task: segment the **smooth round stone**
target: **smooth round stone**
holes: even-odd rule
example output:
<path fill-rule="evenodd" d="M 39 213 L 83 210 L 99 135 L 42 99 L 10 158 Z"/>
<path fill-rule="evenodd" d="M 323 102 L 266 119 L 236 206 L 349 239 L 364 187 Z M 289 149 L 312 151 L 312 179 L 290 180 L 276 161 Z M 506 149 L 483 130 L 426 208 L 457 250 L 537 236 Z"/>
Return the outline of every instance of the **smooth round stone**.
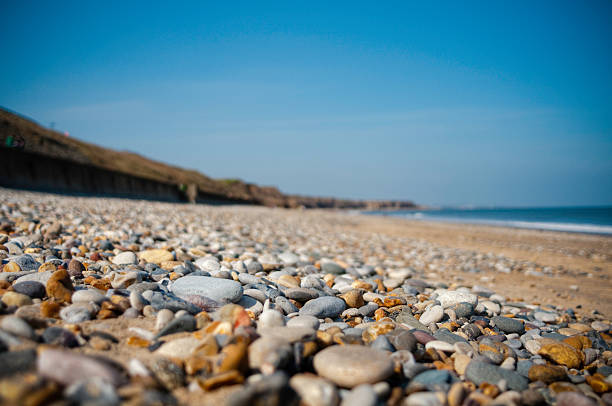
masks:
<path fill-rule="evenodd" d="M 251 344 L 248 348 L 248 357 L 249 367 L 252 369 L 274 369 L 285 366 L 293 359 L 293 352 L 291 344 L 284 339 L 272 336 L 262 336 Z"/>
<path fill-rule="evenodd" d="M 108 299 L 104 295 L 97 291 L 92 289 L 84 289 L 82 290 L 78 290 L 73 293 L 72 298 L 72 303 L 87 303 L 92 302 L 94 303 L 99 304 Z"/>
<path fill-rule="evenodd" d="M 475 309 L 473 304 L 463 302 L 456 305 L 454 308 L 455 313 L 458 318 L 468 318 L 473 314 Z"/>
<path fill-rule="evenodd" d="M 557 314 L 548 312 L 544 312 L 540 311 L 541 312 L 535 312 L 534 314 L 534 318 L 539 321 L 546 323 L 554 323 L 556 320 L 558 316 Z"/>
<path fill-rule="evenodd" d="M 144 260 L 149 263 L 161 264 L 163 262 L 169 261 L 173 261 L 174 257 L 172 253 L 166 250 L 162 249 L 150 249 L 140 253 L 140 258 Z"/>
<path fill-rule="evenodd" d="M 321 266 L 321 271 L 324 273 L 338 274 L 342 274 L 346 271 L 342 267 L 334 262 L 329 261 L 331 262 L 324 262 Z"/>
<path fill-rule="evenodd" d="M 299 311 L 300 315 L 308 315 L 320 318 L 325 318 L 327 317 L 334 318 L 340 315 L 346 308 L 346 304 L 343 299 L 331 296 L 324 296 L 308 301 Z"/>
<path fill-rule="evenodd" d="M 340 386 L 351 388 L 361 384 L 371 383 L 372 384 L 383 380 L 390 376 L 393 372 L 393 364 L 390 357 L 385 352 L 371 348 L 363 346 L 349 344 L 350 345 L 336 346 L 328 347 L 316 354 L 313 361 L 314 367 L 318 374 L 330 380 Z"/>
<path fill-rule="evenodd" d="M 18 264 L 21 269 L 21 271 L 32 271 L 37 270 L 40 265 L 31 255 L 27 254 L 23 255 L 21 255 L 17 257 L 12 258 L 12 261 Z"/>
<path fill-rule="evenodd" d="M 22 282 L 14 283 L 12 286 L 15 292 L 23 294 L 28 296 L 32 298 L 38 298 L 42 299 L 46 296 L 46 292 L 45 285 L 39 282 L 35 281 L 26 281 Z"/>
<path fill-rule="evenodd" d="M 456 350 L 454 345 L 444 341 L 437 340 L 433 340 L 426 343 L 425 346 L 426 349 L 432 349 L 441 351 L 446 352 L 455 352 L 455 349 Z"/>
<path fill-rule="evenodd" d="M 273 310 L 264 310 L 259 317 L 257 325 L 258 325 L 258 329 L 265 328 L 277 327 L 281 327 L 285 325 L 285 320 L 283 315 L 279 311 Z"/>
<path fill-rule="evenodd" d="M 291 266 L 295 265 L 299 260 L 299 258 L 296 254 L 289 252 L 283 252 L 278 256 L 281 261 L 286 265 Z"/>
<path fill-rule="evenodd" d="M 240 283 L 232 280 L 223 279 L 203 276 L 185 276 L 175 281 L 170 287 L 171 291 L 178 296 L 199 295 L 224 303 L 231 302 L 238 302 L 243 295 L 243 289 Z"/>
<path fill-rule="evenodd" d="M 427 326 L 428 325 L 439 322 L 443 318 L 444 314 L 444 310 L 442 306 L 436 305 L 433 306 L 422 314 L 419 320 L 421 323 Z"/>
<path fill-rule="evenodd" d="M 42 337 L 43 341 L 48 344 L 57 345 L 65 347 L 76 347 L 79 345 L 76 336 L 70 331 L 66 329 L 58 327 L 53 326 L 48 328 L 43 332 Z"/>
<path fill-rule="evenodd" d="M 453 380 L 453 377 L 448 370 L 432 370 L 427 370 L 420 373 L 411 380 L 410 385 L 423 385 L 429 388 L 433 389 L 436 385 L 447 384 Z"/>
<path fill-rule="evenodd" d="M 174 314 L 171 310 L 167 309 L 161 309 L 157 314 L 156 318 L 155 329 L 156 331 L 160 331 L 174 319 Z"/>
<path fill-rule="evenodd" d="M 38 354 L 37 365 L 38 374 L 42 376 L 65 385 L 69 385 L 80 380 L 84 377 L 92 378 L 96 377 L 115 386 L 120 385 L 126 380 L 115 367 L 108 363 L 96 358 L 69 351 L 50 349 L 45 349 Z"/>
<path fill-rule="evenodd" d="M 351 390 L 348 395 L 344 397 L 340 406 L 375 406 L 377 403 L 378 397 L 372 385 L 359 385 Z"/>
<path fill-rule="evenodd" d="M 69 306 L 62 309 L 59 314 L 61 319 L 68 323 L 74 324 L 83 322 L 92 319 L 92 312 L 90 308 L 84 304 L 80 303 L 78 304 L 73 304 Z"/>
<path fill-rule="evenodd" d="M 17 336 L 32 339 L 35 337 L 34 331 L 29 324 L 19 317 L 15 316 L 5 316 L 0 322 L 0 328 L 5 331 Z"/>
<path fill-rule="evenodd" d="M 501 380 L 505 380 L 509 388 L 513 390 L 520 391 L 527 389 L 528 383 L 527 379 L 516 372 L 501 368 L 495 365 L 479 361 L 474 360 L 469 363 L 465 372 L 465 378 L 479 385 L 485 382 L 497 385 Z"/>
<path fill-rule="evenodd" d="M 297 392 L 301 399 L 301 403 L 305 406 L 337 406 L 339 402 L 339 398 L 338 391 L 335 385 L 325 379 L 312 374 L 296 374 L 289 380 L 289 385 Z"/>
<path fill-rule="evenodd" d="M 379 335 L 370 345 L 371 347 L 376 349 L 390 352 L 394 352 L 396 350 L 389 340 L 385 335 Z"/>
<path fill-rule="evenodd" d="M 130 251 L 126 251 L 117 255 L 112 259 L 112 263 L 118 265 L 127 265 L 136 264 L 138 263 L 138 259 L 135 253 Z"/>
<path fill-rule="evenodd" d="M 36 272 L 21 276 L 15 280 L 15 284 L 31 281 L 39 282 L 46 286 L 48 280 L 50 279 L 53 272 L 51 271 L 46 271 L 42 272 Z"/>
<path fill-rule="evenodd" d="M 473 305 L 474 307 L 478 303 L 478 299 L 476 295 L 470 293 L 458 291 L 447 291 L 441 293 L 437 298 L 443 308 L 451 307 L 460 303 L 465 302 Z"/>
<path fill-rule="evenodd" d="M 316 291 L 312 289 L 302 288 L 290 288 L 286 290 L 285 289 L 284 293 L 287 298 L 295 300 L 301 302 L 305 302 L 319 297 L 319 295 Z"/>
<path fill-rule="evenodd" d="M 287 326 L 292 327 L 305 327 L 310 328 L 314 330 L 318 329 L 320 325 L 319 319 L 313 316 L 303 315 L 299 315 L 299 316 L 292 318 L 287 322 Z"/>
<path fill-rule="evenodd" d="M 32 304 L 32 299 L 28 296 L 24 294 L 9 291 L 3 294 L 1 299 L 4 304 L 8 306 L 14 306 L 19 307 L 28 305 Z"/>
<path fill-rule="evenodd" d="M 419 392 L 411 394 L 407 397 L 403 404 L 406 406 L 443 406 L 445 403 L 445 396 L 438 392 Z"/>
<path fill-rule="evenodd" d="M 129 299 L 131 307 L 137 309 L 135 310 L 141 311 L 148 303 L 139 292 L 135 291 L 131 291 L 130 294 Z"/>
<path fill-rule="evenodd" d="M 492 318 L 492 320 L 496 327 L 497 327 L 505 333 L 512 333 L 523 334 L 525 331 L 524 323 L 517 319 L 506 317 L 501 316 L 497 316 Z"/>
<path fill-rule="evenodd" d="M 192 353 L 202 342 L 194 337 L 191 336 L 187 337 L 178 338 L 163 344 L 155 351 L 156 356 L 157 355 L 163 356 L 167 358 L 186 359 L 190 357 Z"/>
<path fill-rule="evenodd" d="M 243 296 L 248 296 L 253 298 L 257 300 L 262 303 L 266 302 L 267 297 L 266 297 L 265 293 L 257 289 L 245 289 L 243 293 Z"/>

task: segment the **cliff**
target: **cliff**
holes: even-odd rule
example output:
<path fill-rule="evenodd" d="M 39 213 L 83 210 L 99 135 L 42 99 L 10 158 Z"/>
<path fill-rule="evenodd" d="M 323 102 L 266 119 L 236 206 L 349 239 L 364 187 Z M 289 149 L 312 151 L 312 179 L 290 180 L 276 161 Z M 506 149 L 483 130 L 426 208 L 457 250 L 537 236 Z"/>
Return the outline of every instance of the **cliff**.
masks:
<path fill-rule="evenodd" d="M 194 170 L 185 169 L 161 163 L 131 152 L 113 150 L 72 138 L 42 126 L 32 120 L 0 108 L 0 185 L 4 186 L 65 193 L 105 195 L 173 201 L 186 200 L 210 203 L 231 203 L 254 204 L 278 207 L 332 208 L 373 210 L 386 209 L 413 208 L 414 204 L 408 201 L 368 201 L 286 195 L 274 187 L 260 186 L 238 180 L 225 180 L 213 179 Z"/>

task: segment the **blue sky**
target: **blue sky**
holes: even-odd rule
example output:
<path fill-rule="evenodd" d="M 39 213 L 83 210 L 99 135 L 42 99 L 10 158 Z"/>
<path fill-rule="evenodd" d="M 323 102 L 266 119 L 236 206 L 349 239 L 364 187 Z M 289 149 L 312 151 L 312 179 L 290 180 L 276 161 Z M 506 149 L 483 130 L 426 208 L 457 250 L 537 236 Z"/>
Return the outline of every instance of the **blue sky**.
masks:
<path fill-rule="evenodd" d="M 27 1 L 0 4 L 0 105 L 99 145 L 131 151 L 220 178 L 234 178 L 279 187 L 283 192 L 354 198 L 411 199 L 423 204 L 531 206 L 595 205 L 612 204 L 612 3 L 608 1 L 562 2 L 386 2 L 382 5 L 371 2 L 178 2 L 75 2 Z"/>

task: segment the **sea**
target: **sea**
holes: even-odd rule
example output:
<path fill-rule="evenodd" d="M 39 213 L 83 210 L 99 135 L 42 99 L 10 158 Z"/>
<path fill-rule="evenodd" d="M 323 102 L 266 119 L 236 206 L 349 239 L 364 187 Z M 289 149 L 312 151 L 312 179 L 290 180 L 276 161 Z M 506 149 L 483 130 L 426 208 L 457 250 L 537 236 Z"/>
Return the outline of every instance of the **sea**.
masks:
<path fill-rule="evenodd" d="M 612 235 L 612 206 L 608 207 L 590 207 L 520 208 L 445 208 L 421 210 L 375 211 L 364 212 L 368 214 L 399 217 L 416 220 L 456 223 L 489 225 L 519 228 L 608 235 Z"/>

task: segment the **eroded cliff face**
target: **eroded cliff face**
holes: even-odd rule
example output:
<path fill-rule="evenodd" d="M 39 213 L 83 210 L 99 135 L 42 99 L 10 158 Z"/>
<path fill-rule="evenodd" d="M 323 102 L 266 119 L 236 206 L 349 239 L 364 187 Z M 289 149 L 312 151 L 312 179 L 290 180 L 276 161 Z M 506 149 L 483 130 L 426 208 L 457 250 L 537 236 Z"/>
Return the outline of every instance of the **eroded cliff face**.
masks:
<path fill-rule="evenodd" d="M 135 153 L 109 149 L 75 139 L 43 127 L 31 120 L 13 113 L 0 109 L 0 185 L 4 186 L 61 193 L 84 194 L 172 201 L 184 201 L 189 200 L 212 204 L 254 204 L 275 207 L 298 208 L 329 208 L 370 210 L 411 208 L 416 207 L 411 201 L 364 201 L 289 195 L 284 194 L 274 187 L 256 185 L 237 180 L 215 180 L 193 170 L 183 169 L 148 159 Z"/>

